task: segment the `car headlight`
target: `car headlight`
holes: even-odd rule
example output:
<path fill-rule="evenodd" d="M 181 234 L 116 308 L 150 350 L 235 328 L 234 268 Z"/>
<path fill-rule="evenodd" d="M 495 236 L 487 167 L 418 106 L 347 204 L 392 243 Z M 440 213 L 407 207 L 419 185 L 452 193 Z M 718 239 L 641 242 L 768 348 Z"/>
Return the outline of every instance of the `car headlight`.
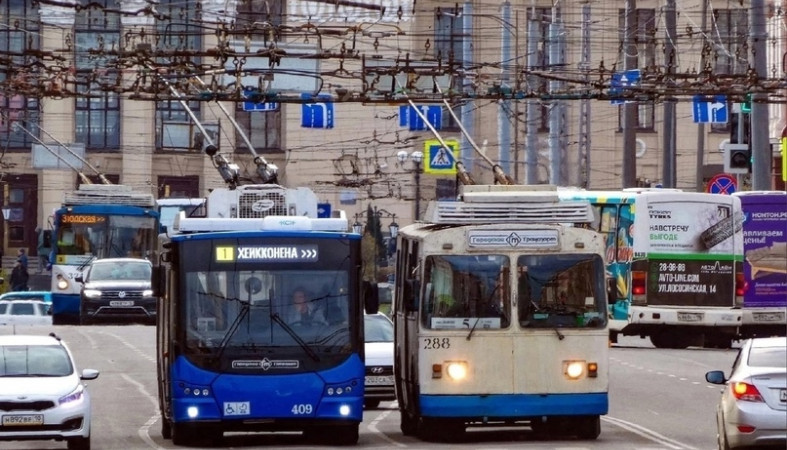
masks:
<path fill-rule="evenodd" d="M 468 371 L 467 363 L 463 361 L 451 361 L 446 363 L 446 373 L 451 380 L 459 381 L 464 379 L 467 377 Z"/>
<path fill-rule="evenodd" d="M 102 293 L 100 290 L 94 289 L 85 289 L 83 292 L 84 296 L 90 298 L 97 298 L 101 297 Z"/>
<path fill-rule="evenodd" d="M 153 293 L 152 289 L 147 289 L 142 292 L 143 297 L 153 297 Z"/>
<path fill-rule="evenodd" d="M 82 384 L 78 384 L 78 385 L 74 391 L 67 395 L 62 397 L 58 400 L 59 404 L 63 404 L 76 401 L 81 400 L 84 394 L 84 387 Z"/>

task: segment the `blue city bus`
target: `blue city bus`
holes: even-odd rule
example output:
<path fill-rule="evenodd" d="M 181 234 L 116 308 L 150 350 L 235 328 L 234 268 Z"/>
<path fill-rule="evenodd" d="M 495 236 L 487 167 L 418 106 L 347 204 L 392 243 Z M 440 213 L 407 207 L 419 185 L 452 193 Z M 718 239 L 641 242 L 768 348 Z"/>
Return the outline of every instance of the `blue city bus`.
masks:
<path fill-rule="evenodd" d="M 218 442 L 226 432 L 297 431 L 336 444 L 356 444 L 363 411 L 364 375 L 363 319 L 360 235 L 349 232 L 346 218 L 315 219 L 302 216 L 268 216 L 264 218 L 188 218 L 181 212 L 169 233 L 160 235 L 162 246 L 161 264 L 154 277 L 154 288 L 159 298 L 157 325 L 157 374 L 162 436 L 177 445 Z M 291 321 L 292 301 L 294 291 L 304 289 L 315 320 Z"/>
<path fill-rule="evenodd" d="M 94 259 L 118 257 L 136 257 L 155 260 L 158 243 L 158 215 L 152 195 L 132 192 L 130 187 L 121 185 L 83 185 L 76 191 L 66 193 L 64 203 L 54 214 L 53 247 L 50 257 L 51 267 L 52 314 L 54 324 L 79 324 L 81 283 L 74 280 Z M 128 303 L 117 303 L 117 308 L 128 308 Z"/>

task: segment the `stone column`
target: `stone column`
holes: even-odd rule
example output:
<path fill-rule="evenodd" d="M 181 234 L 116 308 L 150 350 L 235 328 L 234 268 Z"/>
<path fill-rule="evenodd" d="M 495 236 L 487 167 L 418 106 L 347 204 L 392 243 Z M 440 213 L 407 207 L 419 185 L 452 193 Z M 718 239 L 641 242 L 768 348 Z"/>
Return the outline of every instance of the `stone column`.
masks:
<path fill-rule="evenodd" d="M 156 187 L 157 183 L 156 176 L 153 172 L 153 159 L 155 151 L 155 102 L 146 100 L 131 100 L 126 94 L 121 100 L 121 145 L 122 157 L 121 184 L 128 185 L 138 192 L 149 192 L 157 197 Z M 154 33 L 155 21 L 154 16 L 141 12 L 137 15 L 121 15 L 122 35 L 130 32 L 133 37 L 125 51 L 132 51 L 138 46 L 153 43 L 149 41 Z M 136 12 L 142 10 L 150 4 L 144 0 L 122 0 L 121 9 L 127 12 Z M 135 79 L 136 75 L 132 70 L 122 74 L 124 85 L 128 85 Z M 149 43 L 141 41 L 138 34 L 143 31 Z"/>
<path fill-rule="evenodd" d="M 41 32 L 41 51 L 53 51 L 68 60 L 64 65 L 73 67 L 73 52 L 64 51 L 67 38 L 74 42 L 73 34 L 76 8 L 40 3 L 39 14 L 42 23 Z M 60 207 L 63 201 L 63 192 L 75 188 L 78 176 L 72 169 L 44 169 L 39 172 L 39 223 L 45 226 L 55 210 Z M 42 98 L 40 126 L 56 139 L 67 145 L 75 141 L 75 127 L 74 114 L 75 102 L 73 97 L 64 96 L 57 98 Z M 65 75 L 61 78 L 45 80 L 48 90 L 54 91 L 58 88 L 67 88 Z M 48 144 L 55 142 L 34 127 L 30 131 L 37 134 L 42 141 Z"/>

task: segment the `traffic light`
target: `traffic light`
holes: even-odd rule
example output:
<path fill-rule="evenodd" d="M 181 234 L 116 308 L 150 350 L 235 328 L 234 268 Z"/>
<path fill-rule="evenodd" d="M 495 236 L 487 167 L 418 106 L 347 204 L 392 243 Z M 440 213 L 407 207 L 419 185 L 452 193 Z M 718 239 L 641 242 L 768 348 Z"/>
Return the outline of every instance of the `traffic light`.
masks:
<path fill-rule="evenodd" d="M 750 172 L 751 166 L 751 152 L 747 144 L 730 144 L 725 155 L 725 172 L 733 174 L 745 174 Z"/>
<path fill-rule="evenodd" d="M 747 114 L 751 113 L 752 95 L 751 93 L 747 93 L 749 94 L 745 94 L 744 101 L 741 105 L 740 109 L 742 113 Z"/>

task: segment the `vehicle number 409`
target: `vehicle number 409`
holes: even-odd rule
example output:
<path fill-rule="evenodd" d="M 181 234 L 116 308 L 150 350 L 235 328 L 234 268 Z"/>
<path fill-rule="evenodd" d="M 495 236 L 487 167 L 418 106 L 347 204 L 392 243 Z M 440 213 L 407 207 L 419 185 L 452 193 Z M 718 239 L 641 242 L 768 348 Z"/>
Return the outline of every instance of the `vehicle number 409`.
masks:
<path fill-rule="evenodd" d="M 312 414 L 313 410 L 313 406 L 310 404 L 294 404 L 291 410 L 292 414 L 297 415 Z"/>

